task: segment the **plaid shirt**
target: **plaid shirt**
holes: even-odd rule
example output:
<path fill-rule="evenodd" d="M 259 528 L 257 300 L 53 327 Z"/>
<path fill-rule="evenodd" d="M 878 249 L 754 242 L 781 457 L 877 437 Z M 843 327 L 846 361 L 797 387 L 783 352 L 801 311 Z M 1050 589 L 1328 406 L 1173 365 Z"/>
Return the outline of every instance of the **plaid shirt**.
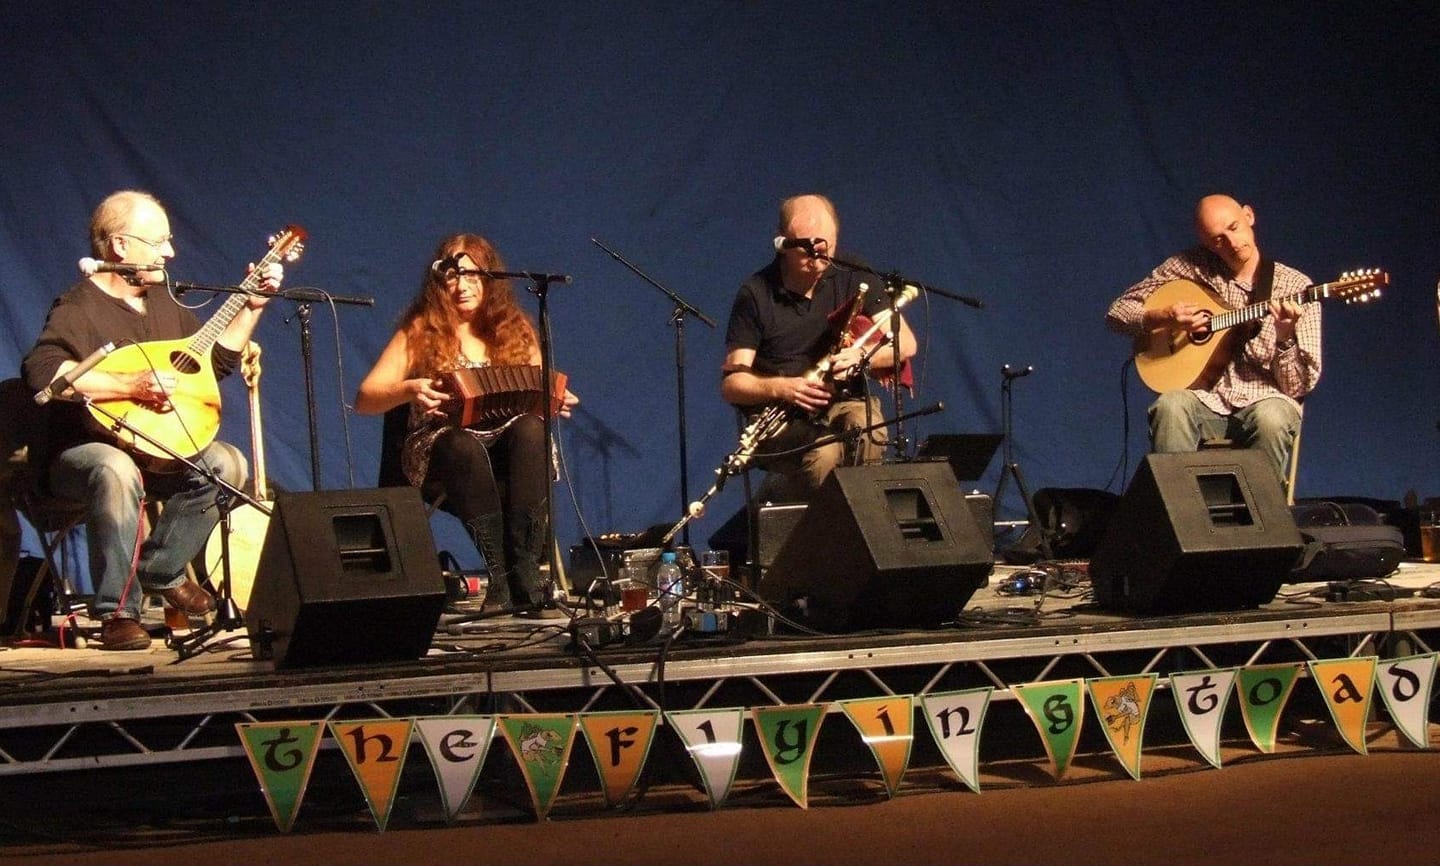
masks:
<path fill-rule="evenodd" d="M 1243 343 L 1211 389 L 1192 391 L 1207 407 L 1225 416 L 1262 399 L 1279 395 L 1300 409 L 1300 402 L 1315 386 L 1321 374 L 1321 309 L 1318 303 L 1305 304 L 1296 326 L 1296 345 L 1279 352 L 1276 348 L 1274 317 L 1265 315 L 1256 334 Z M 1133 337 L 1141 336 L 1145 299 L 1162 284 L 1177 279 L 1188 279 L 1209 287 L 1232 309 L 1252 304 L 1252 285 L 1232 278 L 1218 257 L 1198 245 L 1163 262 L 1144 279 L 1130 288 L 1111 305 L 1106 317 L 1108 328 Z M 1272 299 L 1294 294 L 1312 285 L 1307 275 L 1283 264 L 1275 263 Z"/>

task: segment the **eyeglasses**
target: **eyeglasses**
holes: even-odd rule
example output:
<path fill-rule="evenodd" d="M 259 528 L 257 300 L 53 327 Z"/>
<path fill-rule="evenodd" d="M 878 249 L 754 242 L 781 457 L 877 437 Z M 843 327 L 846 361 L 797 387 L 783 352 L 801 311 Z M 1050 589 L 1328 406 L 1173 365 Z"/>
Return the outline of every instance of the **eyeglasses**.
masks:
<path fill-rule="evenodd" d="M 162 247 L 173 242 L 173 235 L 168 235 L 156 240 L 148 239 L 137 235 L 126 233 L 117 233 L 116 236 L 125 237 L 139 241 L 147 245 L 157 251 Z"/>

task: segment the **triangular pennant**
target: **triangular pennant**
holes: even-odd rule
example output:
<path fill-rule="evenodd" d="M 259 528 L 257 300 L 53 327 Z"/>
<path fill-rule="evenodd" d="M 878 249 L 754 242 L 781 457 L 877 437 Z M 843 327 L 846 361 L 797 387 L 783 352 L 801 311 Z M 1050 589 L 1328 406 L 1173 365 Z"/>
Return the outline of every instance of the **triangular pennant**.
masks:
<path fill-rule="evenodd" d="M 904 695 L 840 701 L 839 704 L 874 755 L 881 771 L 887 794 L 893 797 L 908 766 L 913 745 L 914 696 Z"/>
<path fill-rule="evenodd" d="M 498 717 L 498 725 L 524 776 L 538 818 L 543 819 L 553 804 L 566 770 L 576 731 L 576 717 L 569 714 L 526 714 Z"/>
<path fill-rule="evenodd" d="M 803 809 L 808 808 L 808 778 L 814 743 L 826 712 L 826 704 L 805 704 L 752 708 L 751 712 L 763 753 L 782 789 Z"/>
<path fill-rule="evenodd" d="M 735 777 L 742 750 L 742 730 L 745 708 L 728 708 L 666 712 L 666 724 L 678 735 L 696 767 L 713 809 L 725 802 Z"/>
<path fill-rule="evenodd" d="M 1084 717 L 1082 679 L 1078 679 L 1014 685 L 1012 690 L 1039 733 L 1052 763 L 1056 780 L 1062 778 L 1076 750 Z"/>
<path fill-rule="evenodd" d="M 978 758 L 979 740 L 985 714 L 993 692 L 989 686 L 974 689 L 926 695 L 921 699 L 929 729 L 950 767 L 971 790 L 979 794 Z"/>
<path fill-rule="evenodd" d="M 1313 660 L 1308 662 L 1312 678 L 1324 697 L 1333 719 L 1343 738 L 1358 753 L 1367 755 L 1366 729 L 1372 697 L 1377 661 L 1375 656 L 1329 660 Z"/>
<path fill-rule="evenodd" d="M 331 735 L 337 742 L 360 786 L 379 829 L 383 831 L 386 827 L 408 752 L 414 719 L 376 719 L 328 723 Z"/>
<path fill-rule="evenodd" d="M 584 732 L 601 779 L 607 805 L 613 807 L 623 802 L 633 788 L 647 761 L 660 715 L 659 711 L 632 712 L 631 711 L 585 713 L 580 716 L 580 726 Z"/>
<path fill-rule="evenodd" d="M 1090 679 L 1086 680 L 1091 702 L 1101 723 L 1103 731 L 1112 749 L 1129 775 L 1137 781 L 1141 776 L 1141 755 L 1146 720 L 1157 678 L 1155 673 L 1141 676 L 1122 676 Z"/>
<path fill-rule="evenodd" d="M 1171 673 L 1170 688 L 1178 709 L 1182 722 L 1192 744 L 1208 762 L 1217 769 L 1222 767 L 1220 742 L 1223 718 L 1237 674 L 1236 668 Z"/>
<path fill-rule="evenodd" d="M 1436 670 L 1437 652 L 1396 659 L 1387 659 L 1378 667 L 1377 674 L 1380 693 L 1391 719 L 1408 741 L 1420 748 L 1429 748 L 1428 710 Z"/>
<path fill-rule="evenodd" d="M 452 820 L 457 816 L 472 794 L 492 741 L 495 725 L 494 717 L 477 715 L 459 715 L 417 718 L 415 724 L 436 776 L 446 820 Z"/>
<path fill-rule="evenodd" d="M 1265 754 L 1273 753 L 1281 714 L 1293 689 L 1299 670 L 1299 665 L 1289 663 L 1241 668 L 1237 676 L 1236 685 L 1245 724 L 1253 742 Z"/>
<path fill-rule="evenodd" d="M 282 833 L 289 832 L 304 796 L 314 764 L 324 721 L 294 722 L 268 722 L 236 723 L 236 729 L 276 825 Z"/>

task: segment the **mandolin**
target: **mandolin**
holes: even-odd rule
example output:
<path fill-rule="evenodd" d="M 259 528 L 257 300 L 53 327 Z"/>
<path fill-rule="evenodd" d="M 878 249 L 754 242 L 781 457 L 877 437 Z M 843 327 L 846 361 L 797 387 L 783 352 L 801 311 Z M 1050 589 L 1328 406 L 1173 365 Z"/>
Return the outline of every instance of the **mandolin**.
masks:
<path fill-rule="evenodd" d="M 269 523 L 269 515 L 247 502 L 230 512 L 231 534 L 229 539 L 231 595 L 242 610 L 246 609 L 253 588 L 260 554 Z M 272 498 L 267 487 L 259 383 L 261 372 L 259 343 L 248 342 L 242 353 L 241 375 L 248 392 L 251 427 L 253 498 L 263 504 L 269 504 Z M 216 589 L 224 574 L 222 533 L 225 527 L 221 524 L 216 526 L 207 542 L 204 557 L 207 575 Z"/>
<path fill-rule="evenodd" d="M 1193 304 L 1209 315 L 1208 329 L 1193 334 L 1162 327 L 1137 338 L 1135 359 L 1137 371 L 1145 385 L 1157 392 L 1207 387 L 1215 382 L 1233 355 L 1236 331 L 1234 326 L 1259 320 L 1270 314 L 1269 300 L 1231 310 L 1219 296 L 1202 284 L 1180 278 L 1163 284 L 1144 300 L 1145 311 L 1164 309 L 1179 303 Z M 1389 277 L 1383 270 L 1347 272 L 1333 282 L 1317 284 L 1287 295 L 1276 295 L 1274 299 L 1289 299 L 1310 303 L 1333 298 L 1349 303 L 1364 303 L 1378 298 Z"/>
<path fill-rule="evenodd" d="M 214 440 L 222 421 L 220 392 L 211 361 L 215 342 L 247 302 L 247 294 L 233 294 L 191 338 L 150 341 L 122 346 L 105 357 L 95 369 L 122 376 L 150 372 L 173 377 L 176 383 L 164 404 L 124 399 L 97 400 L 87 407 L 95 424 L 121 447 L 129 451 L 143 468 L 159 472 L 174 468 L 175 459 L 151 439 L 188 458 L 196 455 Z M 270 264 L 296 261 L 302 251 L 307 232 L 293 224 L 272 239 L 270 249 L 239 286 L 248 291 L 258 291 L 266 269 Z M 142 436 L 113 422 L 111 415 L 122 420 Z"/>

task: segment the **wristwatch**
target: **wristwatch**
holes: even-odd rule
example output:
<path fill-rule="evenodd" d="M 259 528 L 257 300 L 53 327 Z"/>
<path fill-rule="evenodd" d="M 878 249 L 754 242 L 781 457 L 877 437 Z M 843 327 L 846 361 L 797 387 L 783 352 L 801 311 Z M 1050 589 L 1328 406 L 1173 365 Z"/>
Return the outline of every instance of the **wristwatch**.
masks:
<path fill-rule="evenodd" d="M 1297 344 L 1297 340 L 1293 337 L 1284 341 L 1277 341 L 1275 347 L 1277 351 L 1282 352 L 1294 348 Z"/>

